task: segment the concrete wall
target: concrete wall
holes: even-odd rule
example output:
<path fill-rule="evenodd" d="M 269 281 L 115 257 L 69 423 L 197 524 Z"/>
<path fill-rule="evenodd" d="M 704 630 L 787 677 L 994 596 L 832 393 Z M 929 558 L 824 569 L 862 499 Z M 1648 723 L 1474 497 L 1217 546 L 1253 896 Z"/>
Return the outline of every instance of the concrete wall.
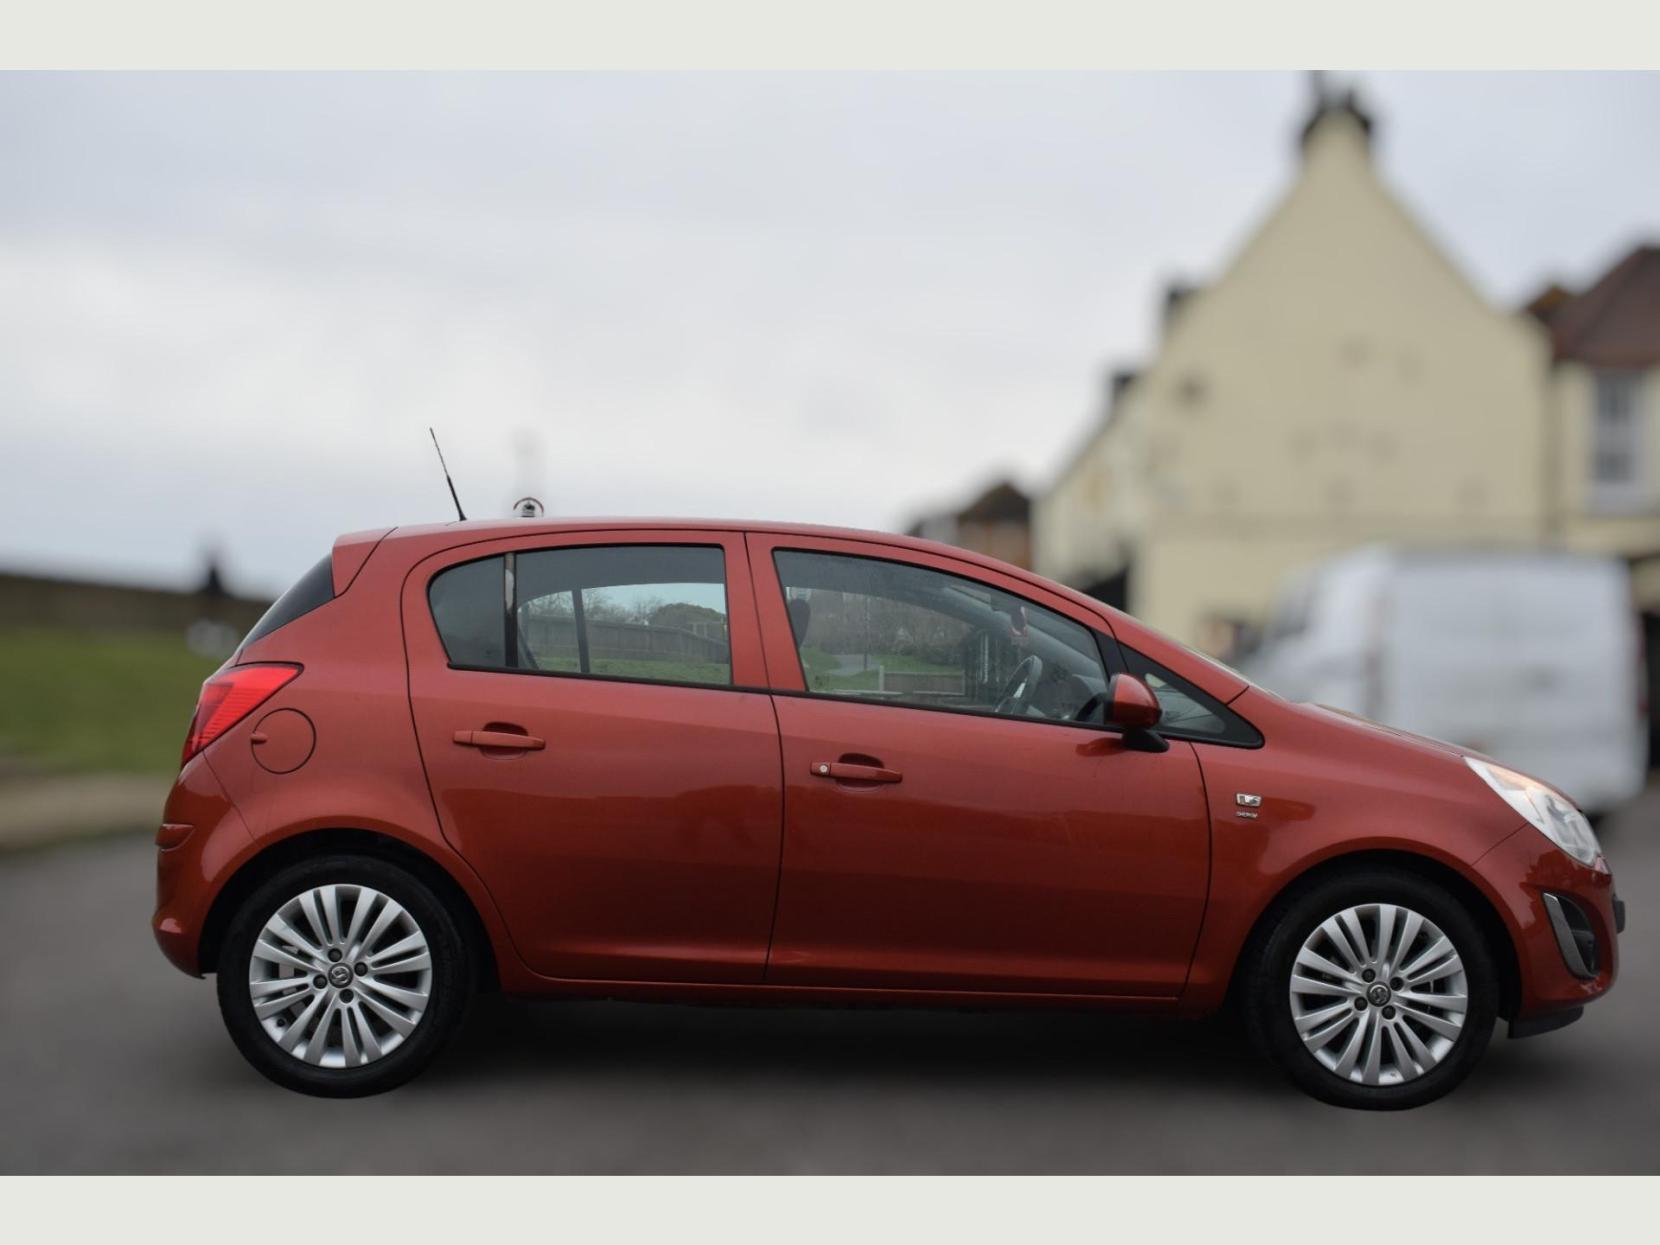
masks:
<path fill-rule="evenodd" d="M 159 630 L 183 632 L 193 623 L 204 618 L 226 624 L 241 633 L 248 631 L 269 606 L 269 601 L 207 596 L 203 594 L 0 572 L 0 627 L 40 627 L 97 630 Z"/>

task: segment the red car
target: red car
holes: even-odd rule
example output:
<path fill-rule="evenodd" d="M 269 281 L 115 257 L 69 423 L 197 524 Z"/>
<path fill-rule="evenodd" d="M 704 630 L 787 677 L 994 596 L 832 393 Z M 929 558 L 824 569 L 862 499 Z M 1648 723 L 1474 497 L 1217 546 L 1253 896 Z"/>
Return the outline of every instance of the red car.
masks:
<path fill-rule="evenodd" d="M 1575 807 L 1551 788 L 1485 758 L 1317 707 L 1289 704 L 1093 599 L 1004 564 L 937 544 L 877 533 L 721 522 L 516 520 L 402 528 L 349 535 L 283 596 L 203 689 L 159 836 L 156 936 L 167 958 L 188 974 L 215 973 L 222 1016 L 243 1055 L 272 1081 L 309 1093 L 349 1097 L 392 1088 L 425 1067 L 456 1030 L 473 990 L 657 1000 L 1098 1008 L 1203 1016 L 1235 1001 L 1259 1045 L 1307 1092 L 1345 1106 L 1404 1108 L 1441 1096 L 1470 1071 L 1502 1016 L 1513 1038 L 1561 1027 L 1612 985 L 1623 913 L 1595 837 Z"/>

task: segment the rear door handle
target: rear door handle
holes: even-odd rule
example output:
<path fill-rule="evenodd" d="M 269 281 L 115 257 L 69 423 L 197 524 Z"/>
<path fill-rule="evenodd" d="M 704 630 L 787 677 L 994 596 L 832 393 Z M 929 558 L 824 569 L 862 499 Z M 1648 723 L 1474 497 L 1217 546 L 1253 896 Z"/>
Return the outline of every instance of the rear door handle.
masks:
<path fill-rule="evenodd" d="M 875 783 L 898 783 L 903 780 L 900 772 L 878 766 L 840 762 L 812 762 L 810 769 L 813 776 L 841 781 L 855 781 Z"/>
<path fill-rule="evenodd" d="M 457 745 L 480 748 L 529 751 L 543 749 L 546 743 L 542 738 L 514 732 L 487 730 L 462 730 L 454 732 L 453 740 Z"/>

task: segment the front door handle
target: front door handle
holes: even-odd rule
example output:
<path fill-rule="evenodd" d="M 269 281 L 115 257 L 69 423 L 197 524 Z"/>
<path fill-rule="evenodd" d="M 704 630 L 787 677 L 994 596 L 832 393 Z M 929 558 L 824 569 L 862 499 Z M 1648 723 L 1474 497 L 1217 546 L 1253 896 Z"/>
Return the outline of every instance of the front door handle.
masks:
<path fill-rule="evenodd" d="M 454 733 L 454 741 L 457 745 L 488 749 L 519 750 L 523 751 L 540 750 L 545 747 L 545 741 L 541 738 L 522 733 L 493 730 L 459 730 Z"/>
<path fill-rule="evenodd" d="M 900 772 L 875 765 L 858 764 L 843 762 L 812 762 L 810 769 L 813 776 L 840 781 L 850 781 L 874 783 L 898 783 L 903 780 Z"/>

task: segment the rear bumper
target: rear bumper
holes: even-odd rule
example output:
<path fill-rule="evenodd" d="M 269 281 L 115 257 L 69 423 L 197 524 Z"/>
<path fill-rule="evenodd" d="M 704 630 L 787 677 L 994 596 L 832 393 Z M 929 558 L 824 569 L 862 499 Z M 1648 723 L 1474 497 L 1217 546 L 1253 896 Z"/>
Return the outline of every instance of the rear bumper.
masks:
<path fill-rule="evenodd" d="M 170 963 L 191 976 L 201 976 L 200 956 L 201 938 L 219 883 L 236 860 L 251 851 L 253 839 L 207 763 L 205 753 L 192 758 L 182 770 L 168 798 L 157 840 L 156 905 L 151 924 L 156 942 Z"/>
<path fill-rule="evenodd" d="M 1583 866 L 1562 853 L 1532 827 L 1524 826 L 1481 858 L 1476 867 L 1500 904 L 1516 955 L 1518 978 L 1510 1021 L 1517 1037 L 1570 1023 L 1584 1006 L 1608 992 L 1618 974 L 1618 932 L 1623 926 L 1623 905 L 1616 902 L 1611 875 Z"/>

